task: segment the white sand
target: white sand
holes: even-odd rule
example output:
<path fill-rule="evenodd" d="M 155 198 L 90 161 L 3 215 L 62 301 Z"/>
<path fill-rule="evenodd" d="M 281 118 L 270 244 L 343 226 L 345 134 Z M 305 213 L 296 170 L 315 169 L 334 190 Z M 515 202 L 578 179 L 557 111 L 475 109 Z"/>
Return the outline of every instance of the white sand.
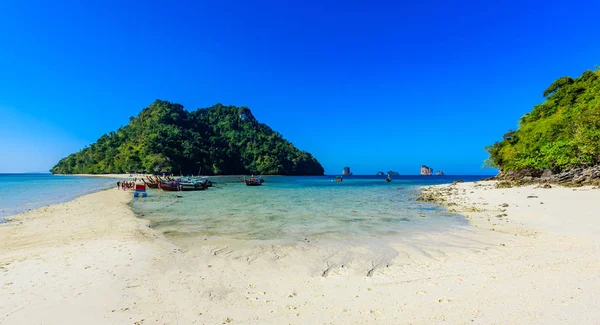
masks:
<path fill-rule="evenodd" d="M 441 232 L 375 241 L 321 241 L 291 245 L 261 245 L 227 241 L 177 246 L 147 227 L 147 222 L 136 218 L 126 205 L 131 196 L 121 191 L 109 190 L 85 196 L 68 203 L 27 212 L 11 218 L 11 222 L 0 225 L 0 324 L 398 324 L 466 323 L 485 324 L 600 324 L 600 214 L 596 206 L 600 201 L 600 190 L 582 189 L 535 189 L 531 188 L 491 189 L 492 183 L 434 187 L 459 205 L 448 206 L 459 211 L 481 209 L 485 212 L 465 212 L 472 225 Z M 502 203 L 509 203 L 507 208 L 498 207 Z"/>

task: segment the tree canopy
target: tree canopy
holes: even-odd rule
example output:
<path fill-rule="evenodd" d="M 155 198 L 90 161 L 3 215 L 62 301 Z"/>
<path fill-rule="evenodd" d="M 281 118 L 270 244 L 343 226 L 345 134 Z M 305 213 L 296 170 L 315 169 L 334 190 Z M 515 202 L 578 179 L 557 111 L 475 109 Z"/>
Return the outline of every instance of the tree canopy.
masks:
<path fill-rule="evenodd" d="M 497 167 L 503 171 L 527 169 L 551 169 L 557 171 L 573 167 L 596 165 L 600 163 L 600 70 L 587 70 L 579 78 L 562 77 L 553 82 L 543 93 L 546 100 L 521 118 L 518 129 L 507 132 L 502 140 L 486 148 L 490 156 L 486 162 L 488 166 Z"/>
<path fill-rule="evenodd" d="M 318 161 L 308 152 L 299 150 L 279 134 L 266 125 L 258 122 L 247 107 L 226 106 L 218 104 L 211 107 L 188 112 L 181 105 L 161 100 L 157 100 L 135 117 L 131 117 L 128 125 L 102 136 L 93 144 L 76 153 L 62 159 L 51 169 L 52 173 L 66 174 L 83 173 L 100 174 L 104 173 L 161 172 L 191 174 L 224 175 L 231 174 L 323 175 L 324 170 Z"/>

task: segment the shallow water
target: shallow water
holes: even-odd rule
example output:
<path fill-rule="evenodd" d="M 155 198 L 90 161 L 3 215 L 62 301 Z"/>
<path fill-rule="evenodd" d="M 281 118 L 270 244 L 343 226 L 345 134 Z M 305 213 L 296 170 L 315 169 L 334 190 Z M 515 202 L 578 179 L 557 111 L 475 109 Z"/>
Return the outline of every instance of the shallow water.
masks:
<path fill-rule="evenodd" d="M 0 184 L 2 184 L 2 189 L 0 192 L 0 223 L 4 220 L 1 216 L 6 216 L 48 205 L 62 203 L 83 195 L 114 186 L 116 186 L 116 179 L 102 178 L 94 178 L 74 176 L 60 176 L 49 174 L 0 174 Z"/>
<path fill-rule="evenodd" d="M 266 181 L 261 187 L 247 187 L 234 177 L 211 178 L 216 182 L 216 187 L 197 192 L 165 192 L 150 189 L 148 198 L 136 199 L 131 203 L 134 211 L 144 218 L 149 219 L 152 227 L 163 232 L 170 238 L 187 242 L 191 239 L 224 238 L 228 239 L 298 241 L 308 238 L 315 239 L 371 238 L 388 236 L 417 231 L 430 231 L 467 224 L 462 216 L 448 212 L 440 206 L 413 201 L 419 186 L 448 183 L 458 179 L 469 181 L 481 180 L 484 176 L 398 176 L 390 183 L 386 183 L 383 177 L 369 176 L 345 177 L 343 183 L 336 183 L 331 176 L 317 177 L 265 177 Z"/>

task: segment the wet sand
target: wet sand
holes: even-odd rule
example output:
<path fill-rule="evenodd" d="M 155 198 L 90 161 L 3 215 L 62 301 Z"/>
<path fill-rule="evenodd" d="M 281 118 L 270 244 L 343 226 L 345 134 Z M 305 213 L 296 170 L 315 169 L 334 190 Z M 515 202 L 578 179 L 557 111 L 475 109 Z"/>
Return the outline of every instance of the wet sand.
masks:
<path fill-rule="evenodd" d="M 171 242 L 134 215 L 128 206 L 131 194 L 113 189 L 84 196 L 67 203 L 34 210 L 10 217 L 0 228 L 0 324 L 374 324 L 489 323 L 512 324 L 591 324 L 600 322 L 596 304 L 600 299 L 600 221 L 596 206 L 600 200 L 600 189 L 524 188 L 494 189 L 493 181 L 431 187 L 425 190 L 434 196 L 444 198 L 444 204 L 467 217 L 470 225 L 439 232 L 420 233 L 413 236 L 380 238 L 371 240 L 314 240 L 288 244 L 210 239 L 203 243 Z"/>

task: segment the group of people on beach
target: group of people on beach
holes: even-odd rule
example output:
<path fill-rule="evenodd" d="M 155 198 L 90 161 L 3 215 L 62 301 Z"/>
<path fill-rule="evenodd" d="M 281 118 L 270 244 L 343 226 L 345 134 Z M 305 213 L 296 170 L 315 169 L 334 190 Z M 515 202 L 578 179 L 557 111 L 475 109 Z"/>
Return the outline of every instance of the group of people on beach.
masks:
<path fill-rule="evenodd" d="M 124 190 L 131 189 L 135 188 L 135 183 L 134 181 L 128 182 L 122 181 L 124 182 L 118 181 L 117 184 L 117 188 L 120 189 Z"/>

